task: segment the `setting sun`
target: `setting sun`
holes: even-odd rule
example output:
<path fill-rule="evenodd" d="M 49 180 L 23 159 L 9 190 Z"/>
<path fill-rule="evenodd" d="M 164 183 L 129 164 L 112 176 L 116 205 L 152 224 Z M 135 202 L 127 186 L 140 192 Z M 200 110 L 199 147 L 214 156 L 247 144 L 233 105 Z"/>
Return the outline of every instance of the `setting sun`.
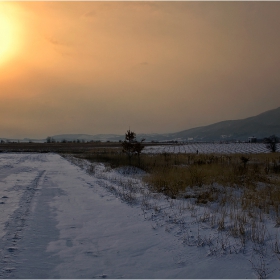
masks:
<path fill-rule="evenodd" d="M 48 136 L 69 133 L 104 134 L 108 133 L 122 134 L 129 126 L 138 133 L 169 133 L 212 124 L 227 119 L 235 120 L 253 116 L 280 106 L 280 57 L 279 53 L 280 45 L 280 2 L 244 1 L 107 1 L 0 1 L 0 137 L 5 138 L 20 139 L 24 137 L 44 138 Z"/>
<path fill-rule="evenodd" d="M 4 16 L 0 14 L 0 62 L 2 62 L 6 57 L 9 53 L 9 50 L 12 48 L 13 38 L 12 26 L 8 19 Z"/>
<path fill-rule="evenodd" d="M 1 9 L 0 12 L 0 66 L 1 66 L 9 60 L 13 58 L 16 53 L 17 53 L 19 48 L 20 40 L 18 32 L 19 28 L 19 24 L 16 20 L 9 16 L 9 13 L 3 13 Z"/>

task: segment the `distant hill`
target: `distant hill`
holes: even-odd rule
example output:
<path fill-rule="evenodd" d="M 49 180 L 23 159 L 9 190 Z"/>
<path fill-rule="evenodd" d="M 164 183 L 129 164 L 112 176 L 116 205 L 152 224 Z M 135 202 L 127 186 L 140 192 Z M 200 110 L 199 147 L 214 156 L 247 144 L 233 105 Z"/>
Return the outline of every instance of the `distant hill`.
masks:
<path fill-rule="evenodd" d="M 200 127 L 190 129 L 175 133 L 168 134 L 168 138 L 174 139 L 179 138 L 183 140 L 192 139 L 195 141 L 208 141 L 231 140 L 248 140 L 248 137 L 254 136 L 260 139 L 267 137 L 274 134 L 279 137 L 280 135 L 280 107 L 273 110 L 267 111 L 256 116 L 244 119 L 238 120 L 231 120 L 219 122 L 211 125 Z"/>
<path fill-rule="evenodd" d="M 117 141 L 125 137 L 123 136 L 112 134 L 99 134 L 95 135 L 81 134 L 62 134 L 60 135 L 56 135 L 52 136 L 53 139 L 57 141 L 67 140 L 68 141 L 79 140 L 92 141 L 107 141 L 105 140 Z"/>
<path fill-rule="evenodd" d="M 94 141 L 117 141 L 121 140 L 123 141 L 125 137 L 125 132 L 123 135 L 113 134 L 98 134 L 94 135 L 82 134 L 66 134 L 50 136 L 56 141 L 60 141 L 64 140 L 69 141 L 77 140 Z M 149 141 L 155 140 L 162 139 L 163 135 L 164 134 L 137 134 L 137 140 L 140 140 L 144 138 Z"/>
<path fill-rule="evenodd" d="M 186 141 L 228 141 L 235 140 L 246 141 L 250 137 L 254 136 L 259 139 L 273 135 L 280 137 L 280 106 L 279 108 L 267 111 L 256 116 L 238 120 L 231 120 L 223 121 L 206 126 L 198 127 L 181 131 L 176 133 L 156 134 L 137 134 L 137 139 L 140 140 L 144 138 L 148 141 L 169 141 L 173 140 Z M 122 135 L 114 134 L 99 134 L 95 135 L 81 134 L 64 134 L 51 136 L 54 140 L 59 141 L 65 140 L 70 141 L 76 140 L 95 141 L 115 141 L 124 140 L 125 130 Z M 43 139 L 39 140 L 26 138 L 20 141 L 26 142 L 30 141 L 35 142 L 43 142 L 47 140 Z M 1 138 L 6 141 L 12 139 L 7 139 Z M 12 141 L 18 141 L 16 138 Z"/>
<path fill-rule="evenodd" d="M 211 125 L 194 128 L 175 133 L 159 134 L 137 134 L 137 139 L 140 140 L 144 138 L 148 141 L 166 141 L 177 140 L 186 141 L 190 140 L 195 141 L 218 141 L 235 140 L 246 141 L 250 137 L 254 136 L 259 139 L 273 135 L 280 136 L 280 106 L 279 108 L 267 111 L 256 116 L 238 120 L 230 120 L 218 122 Z M 76 140 L 78 139 L 88 141 L 92 140 L 109 141 L 115 141 L 124 140 L 124 135 L 108 134 L 86 135 L 88 134 L 66 134 L 62 135 L 57 135 L 52 137 L 57 141 L 66 140 Z"/>

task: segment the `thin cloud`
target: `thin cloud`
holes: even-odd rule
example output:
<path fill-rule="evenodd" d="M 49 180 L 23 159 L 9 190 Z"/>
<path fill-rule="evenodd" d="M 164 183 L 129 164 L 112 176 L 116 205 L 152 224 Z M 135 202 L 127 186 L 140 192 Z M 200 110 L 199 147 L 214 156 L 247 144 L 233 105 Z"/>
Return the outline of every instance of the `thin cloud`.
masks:
<path fill-rule="evenodd" d="M 58 40 L 54 37 L 50 37 L 52 38 L 46 38 L 47 41 L 52 45 L 54 50 L 58 53 L 63 56 L 69 56 L 73 55 L 73 52 L 71 50 L 72 44 L 68 43 Z"/>
<path fill-rule="evenodd" d="M 46 38 L 47 41 L 52 44 L 56 46 L 68 46 L 71 44 L 60 41 L 53 37 L 50 38 Z"/>
<path fill-rule="evenodd" d="M 2 102 L 0 106 L 1 119 L 6 121 L 6 127 L 14 127 L 5 134 L 25 134 L 18 128 L 24 126 L 26 138 L 34 131 L 34 137 L 44 137 L 62 132 L 64 128 L 70 133 L 78 132 L 90 134 L 101 133 L 123 133 L 129 125 L 142 132 L 173 132 L 209 124 L 227 119 L 239 119 L 255 115 L 280 106 L 280 84 L 278 74 L 280 70 L 280 39 L 278 35 L 280 31 L 280 2 L 85 2 L 28 2 L 13 3 L 20 6 L 26 12 L 18 19 L 27 26 L 26 45 L 21 54 L 21 61 L 9 64 L 9 68 L 1 69 L 0 88 Z M 13 102 L 8 101 L 14 96 Z"/>
<path fill-rule="evenodd" d="M 96 19 L 96 12 L 95 11 L 92 11 L 88 12 L 82 15 L 82 18 L 88 21 L 92 21 L 95 17 Z"/>

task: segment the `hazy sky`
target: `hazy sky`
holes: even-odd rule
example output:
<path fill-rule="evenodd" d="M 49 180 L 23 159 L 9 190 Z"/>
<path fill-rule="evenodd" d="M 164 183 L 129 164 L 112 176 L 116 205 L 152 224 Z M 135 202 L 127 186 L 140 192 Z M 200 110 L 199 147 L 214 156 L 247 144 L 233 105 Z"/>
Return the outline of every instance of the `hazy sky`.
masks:
<path fill-rule="evenodd" d="M 0 137 L 19 138 L 27 137 L 44 138 L 50 135 L 69 133 L 83 133 L 87 134 L 110 133 L 124 134 L 129 127 L 137 133 L 156 133 L 175 132 L 224 120 L 245 118 L 280 106 L 280 2 L 252 2 L 0 2 Z"/>

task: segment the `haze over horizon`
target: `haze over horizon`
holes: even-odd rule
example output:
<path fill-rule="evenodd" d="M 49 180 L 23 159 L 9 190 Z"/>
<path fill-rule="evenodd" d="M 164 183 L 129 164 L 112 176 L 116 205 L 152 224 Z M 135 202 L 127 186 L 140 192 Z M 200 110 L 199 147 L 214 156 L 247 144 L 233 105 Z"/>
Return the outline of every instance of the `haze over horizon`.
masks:
<path fill-rule="evenodd" d="M 88 134 L 123 134 L 129 127 L 137 133 L 168 133 L 211 124 L 219 121 L 251 117 L 280 106 L 280 52 L 280 2 L 0 2 L 0 138 L 44 138 L 50 135 L 73 133 Z"/>

